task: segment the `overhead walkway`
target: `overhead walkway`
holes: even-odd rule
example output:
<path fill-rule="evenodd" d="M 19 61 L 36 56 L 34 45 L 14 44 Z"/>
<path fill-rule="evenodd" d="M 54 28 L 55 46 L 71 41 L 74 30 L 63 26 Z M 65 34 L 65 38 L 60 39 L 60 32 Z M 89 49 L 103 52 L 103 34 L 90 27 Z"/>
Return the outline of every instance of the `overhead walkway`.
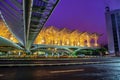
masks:
<path fill-rule="evenodd" d="M 0 0 L 0 14 L 3 16 L 1 16 L 6 25 L 14 36 L 17 38 L 23 47 L 25 51 L 26 50 L 29 51 L 34 41 L 38 34 L 41 30 L 47 20 L 51 14 L 53 10 L 57 4 L 59 0 Z"/>

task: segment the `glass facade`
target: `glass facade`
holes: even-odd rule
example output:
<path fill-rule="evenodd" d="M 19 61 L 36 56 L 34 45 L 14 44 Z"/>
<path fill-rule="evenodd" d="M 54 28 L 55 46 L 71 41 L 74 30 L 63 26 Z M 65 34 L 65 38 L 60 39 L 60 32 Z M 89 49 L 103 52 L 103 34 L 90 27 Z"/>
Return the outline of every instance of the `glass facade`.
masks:
<path fill-rule="evenodd" d="M 113 35 L 114 41 L 114 46 L 115 52 L 118 52 L 119 51 L 118 42 L 117 32 L 116 25 L 115 15 L 113 14 L 111 14 L 112 26 L 113 33 L 114 37 Z"/>
<path fill-rule="evenodd" d="M 118 29 L 119 41 L 120 39 L 120 13 L 116 13 L 117 23 Z"/>

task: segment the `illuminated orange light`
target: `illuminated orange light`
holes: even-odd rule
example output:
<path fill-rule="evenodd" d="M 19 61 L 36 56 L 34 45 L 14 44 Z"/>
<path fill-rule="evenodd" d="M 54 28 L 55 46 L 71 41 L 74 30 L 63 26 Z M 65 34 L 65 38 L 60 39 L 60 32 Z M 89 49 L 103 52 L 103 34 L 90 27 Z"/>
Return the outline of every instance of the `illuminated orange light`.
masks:
<path fill-rule="evenodd" d="M 86 32 L 79 32 L 78 30 L 70 31 L 70 30 L 65 28 L 61 29 L 62 30 L 56 28 L 52 26 L 51 26 L 47 28 L 46 27 L 41 30 L 36 39 L 34 42 L 36 44 L 41 44 L 56 45 L 61 45 L 76 46 L 82 46 L 82 47 L 86 46 L 91 47 L 92 44 L 90 43 L 93 38 L 94 42 L 94 46 L 99 46 L 98 42 L 97 44 L 98 40 L 98 39 L 100 35 L 96 33 L 91 33 L 93 34 Z M 18 43 L 18 41 L 11 33 L 2 21 L 0 21 L 0 28 L 1 26 L 0 33 L 1 31 L 0 36 L 1 36 L 6 38 L 16 43 Z"/>
<path fill-rule="evenodd" d="M 7 28 L 2 20 L 0 20 L 0 28 L 1 26 L 0 32 L 0 36 L 4 37 L 16 43 L 20 42 L 11 34 L 11 33 L 8 28 Z"/>
<path fill-rule="evenodd" d="M 92 44 L 90 43 L 93 38 L 94 42 L 94 46 L 98 46 L 98 45 L 97 41 L 100 35 L 96 33 L 90 34 L 92 33 L 84 32 L 80 32 L 76 30 L 72 31 L 69 30 L 65 28 L 61 29 L 61 30 L 56 28 L 52 26 L 48 27 L 46 29 L 46 27 L 42 29 L 38 36 L 37 37 L 34 43 L 37 44 L 39 44 L 40 41 L 42 44 L 56 45 L 60 45 L 63 46 L 61 45 L 76 46 L 84 46 L 82 47 L 86 46 L 91 47 Z M 44 40 L 45 41 L 42 41 L 42 37 Z"/>

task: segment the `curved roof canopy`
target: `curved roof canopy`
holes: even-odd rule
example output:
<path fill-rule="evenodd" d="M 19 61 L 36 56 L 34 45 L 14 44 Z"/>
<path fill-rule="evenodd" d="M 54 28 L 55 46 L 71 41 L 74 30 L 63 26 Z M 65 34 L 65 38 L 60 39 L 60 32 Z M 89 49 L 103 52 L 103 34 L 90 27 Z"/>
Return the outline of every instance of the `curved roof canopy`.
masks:
<path fill-rule="evenodd" d="M 7 39 L 0 36 L 0 51 L 7 51 L 15 49 L 23 50 L 23 48 L 22 48 L 15 43 L 14 43 L 11 41 Z"/>
<path fill-rule="evenodd" d="M 13 34 L 25 48 L 25 49 L 30 50 L 31 46 L 43 26 L 47 20 L 51 13 L 55 7 L 59 0 L 0 0 L 0 9 L 2 16 L 2 18 L 6 24 L 9 29 Z"/>

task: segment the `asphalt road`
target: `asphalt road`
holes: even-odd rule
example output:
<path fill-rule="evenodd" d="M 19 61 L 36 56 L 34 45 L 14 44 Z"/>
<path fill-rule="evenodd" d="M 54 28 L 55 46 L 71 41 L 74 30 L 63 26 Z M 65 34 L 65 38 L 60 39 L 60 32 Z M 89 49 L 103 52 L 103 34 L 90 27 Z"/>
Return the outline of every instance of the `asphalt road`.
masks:
<path fill-rule="evenodd" d="M 0 70 L 0 80 L 120 80 L 120 63 L 106 63 L 104 64 L 92 64 L 80 65 L 58 66 L 52 66 L 36 67 L 1 67 Z"/>
<path fill-rule="evenodd" d="M 96 57 L 94 58 L 56 58 L 46 59 L 46 58 L 38 60 L 34 59 L 36 60 L 29 60 L 31 59 L 28 60 L 24 59 L 26 60 L 21 60 L 17 59 L 13 60 L 15 59 L 0 59 L 0 67 L 5 66 L 3 67 L 8 66 L 48 66 L 59 65 L 57 66 L 64 65 L 69 65 L 84 64 L 89 64 L 104 63 L 117 63 L 115 62 L 120 63 L 120 57 Z"/>

